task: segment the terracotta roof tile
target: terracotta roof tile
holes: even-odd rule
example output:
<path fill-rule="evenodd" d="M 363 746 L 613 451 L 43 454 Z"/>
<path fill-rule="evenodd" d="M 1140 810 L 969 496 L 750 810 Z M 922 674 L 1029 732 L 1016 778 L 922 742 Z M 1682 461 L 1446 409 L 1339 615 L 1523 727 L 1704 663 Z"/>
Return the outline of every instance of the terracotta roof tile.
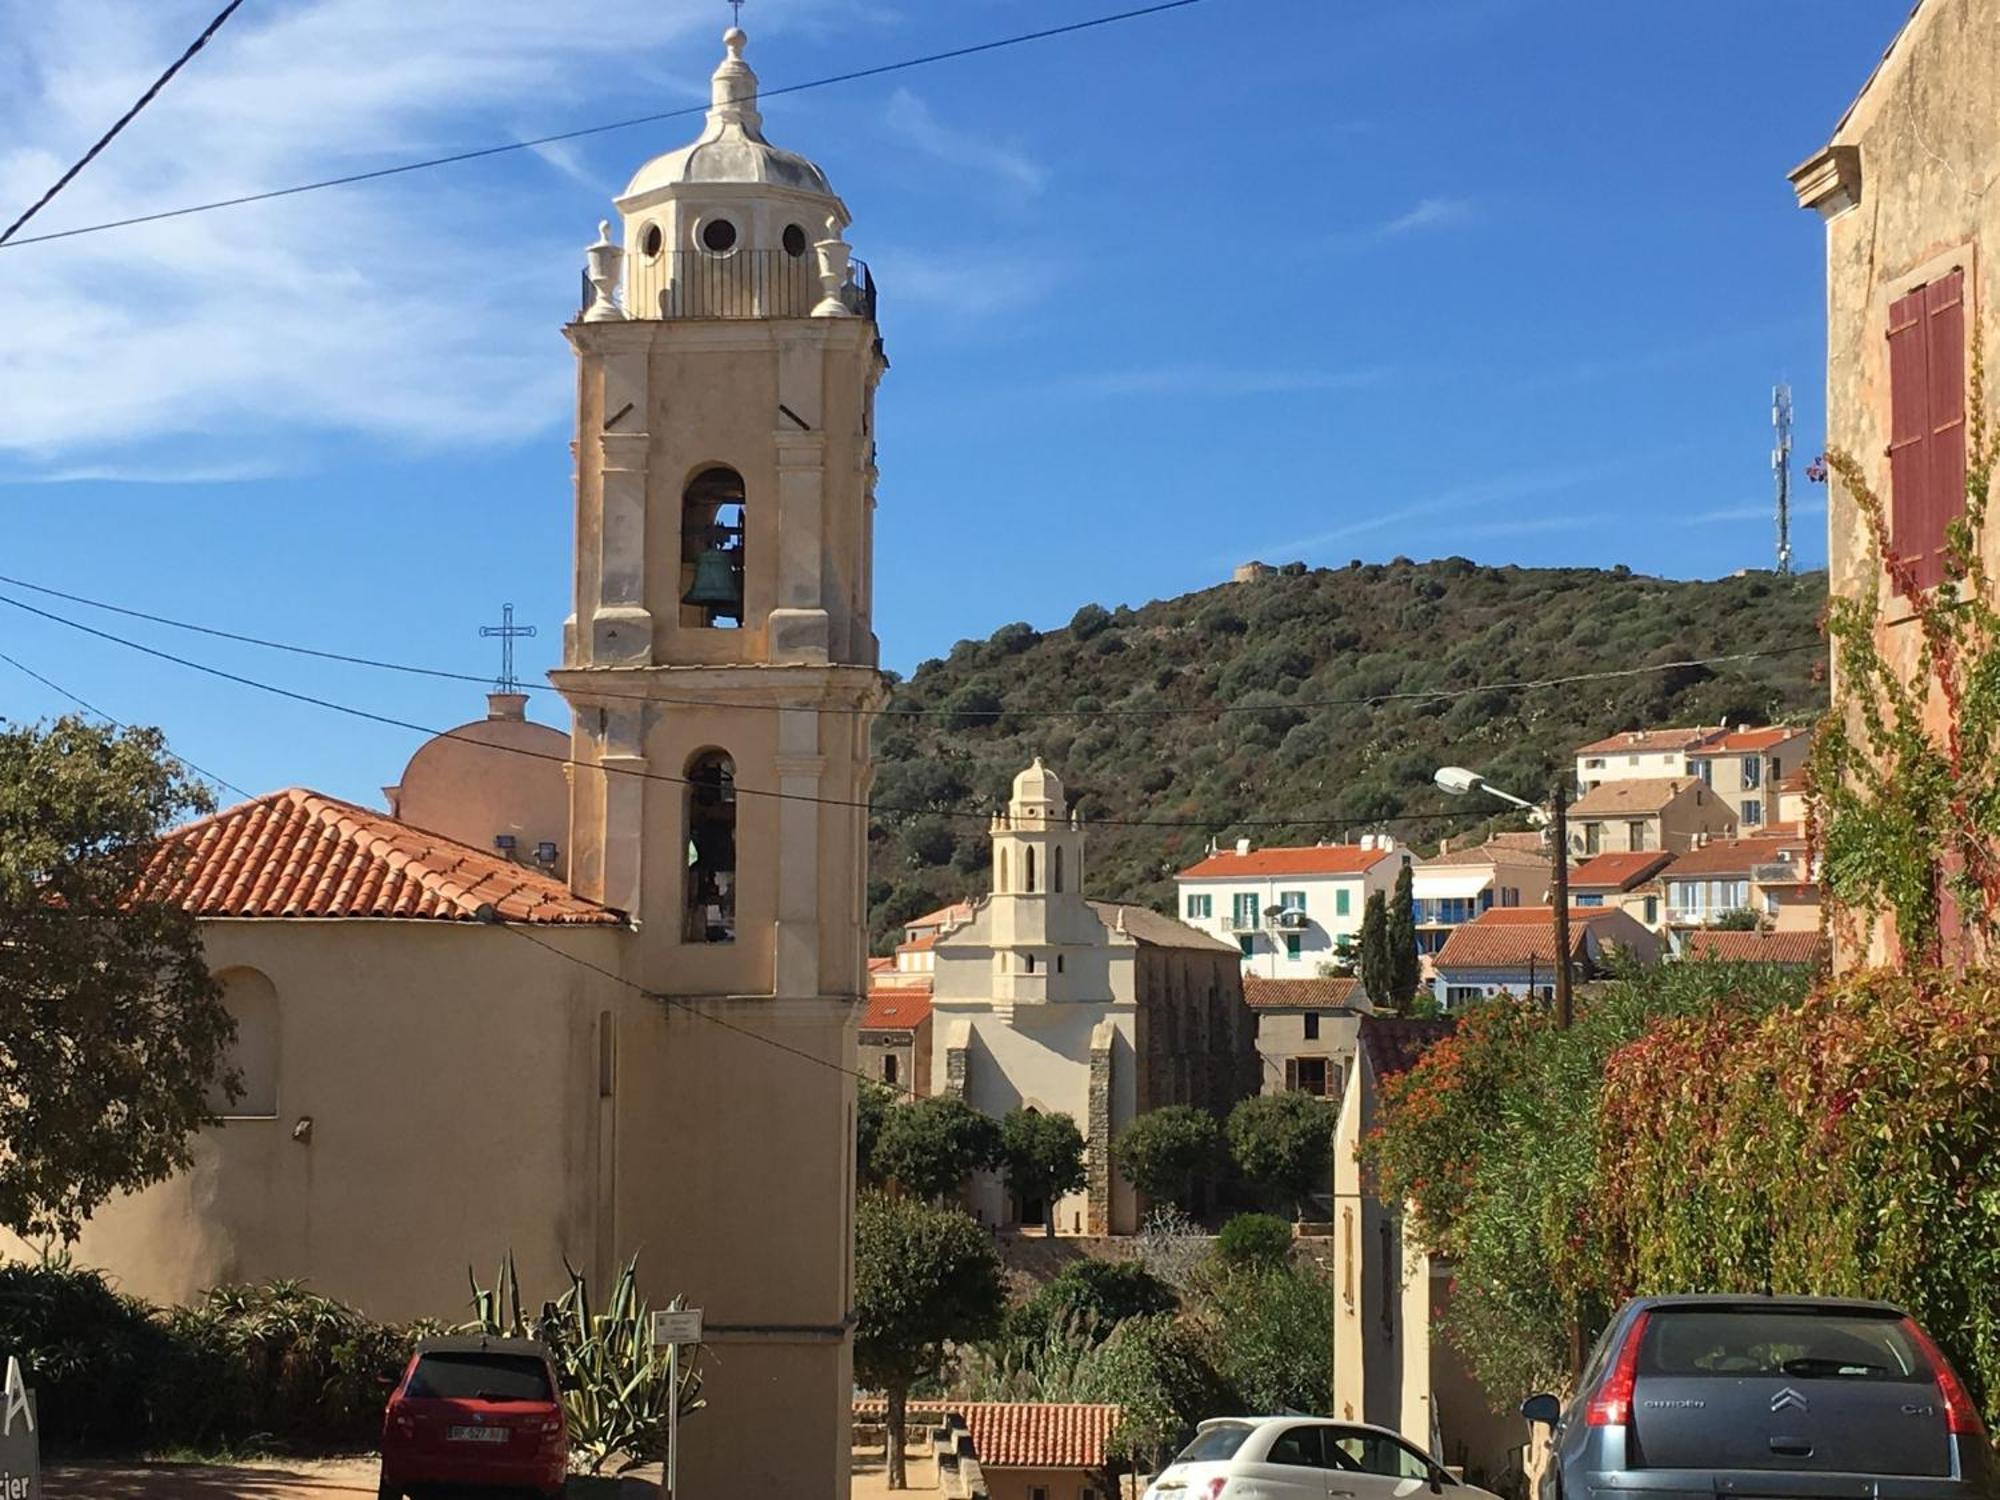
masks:
<path fill-rule="evenodd" d="M 1579 747 L 1575 753 L 1580 756 L 1610 755 L 1615 753 L 1632 754 L 1651 754 L 1693 748 L 1722 733 L 1720 726 L 1686 727 L 1627 731 Z"/>
<path fill-rule="evenodd" d="M 199 917 L 356 917 L 471 921 L 488 905 L 509 922 L 609 925 L 623 923 L 622 914 L 576 895 L 554 877 L 365 809 L 297 787 L 244 802 L 175 831 L 164 839 L 141 880 L 141 894 L 178 903 Z"/>
<path fill-rule="evenodd" d="M 1108 1443 L 1119 1422 L 1121 1410 L 1116 1404 L 1032 1402 L 950 1402 L 912 1401 L 907 1404 L 908 1416 L 941 1419 L 947 1412 L 962 1415 L 983 1469 L 1103 1469 Z M 853 1413 L 858 1420 L 880 1422 L 887 1413 L 881 1401 L 856 1401 Z"/>
<path fill-rule="evenodd" d="M 1810 729 L 1800 726 L 1773 726 L 1754 728 L 1742 728 L 1729 731 L 1711 746 L 1703 746 L 1704 752 L 1727 753 L 1737 752 L 1746 753 L 1768 750 L 1810 733 Z"/>
<path fill-rule="evenodd" d="M 1359 979 L 1351 977 L 1324 977 L 1285 979 L 1246 975 L 1242 979 L 1245 1002 L 1254 1010 L 1300 1009 L 1327 1010 L 1355 1008 L 1362 995 Z"/>
<path fill-rule="evenodd" d="M 1595 816 L 1656 813 L 1669 805 L 1692 786 L 1701 786 L 1697 777 L 1682 776 L 1666 778 L 1633 778 L 1603 782 L 1587 791 L 1569 807 L 1571 816 Z"/>
<path fill-rule="evenodd" d="M 1811 966 L 1818 963 L 1822 952 L 1820 936 L 1814 931 L 1774 932 L 1698 931 L 1690 934 L 1686 941 L 1686 957 L 1709 958 L 1732 962 L 1763 962 L 1787 965 Z"/>
<path fill-rule="evenodd" d="M 1227 952 L 1236 956 L 1240 951 L 1237 944 L 1221 939 L 1147 907 L 1123 903 L 1087 901 L 1087 905 L 1103 923 L 1108 933 L 1121 931 L 1136 943 L 1155 947 Z"/>
<path fill-rule="evenodd" d="M 1808 868 L 1804 839 L 1791 835 L 1716 840 L 1678 856 L 1666 878 L 1674 880 L 1729 874 L 1747 874 L 1754 866 L 1777 863 L 1788 854 L 1804 876 Z"/>
<path fill-rule="evenodd" d="M 959 902 L 907 920 L 901 924 L 906 930 L 912 928 L 937 928 L 967 919 L 971 913 L 971 903 Z"/>
<path fill-rule="evenodd" d="M 1216 852 L 1179 873 L 1179 878 L 1219 879 L 1311 875 L 1363 875 L 1381 861 L 1398 853 L 1395 849 L 1366 848 L 1356 845 L 1325 845 L 1294 848 L 1274 848 L 1241 853 L 1231 850 Z"/>
<path fill-rule="evenodd" d="M 861 1031 L 911 1031 L 922 1025 L 931 1015 L 930 990 L 920 987 L 894 987 L 882 986 L 870 991 L 860 1026 Z"/>
<path fill-rule="evenodd" d="M 1551 866 L 1551 857 L 1544 848 L 1525 848 L 1513 843 L 1500 843 L 1495 839 L 1480 845 L 1444 852 L 1419 862 L 1414 868 L 1421 870 L 1487 865 L 1499 867 L 1534 869 L 1546 874 Z"/>
<path fill-rule="evenodd" d="M 1592 857 L 1569 873 L 1568 883 L 1571 890 L 1628 890 L 1658 873 L 1673 862 L 1674 854 L 1666 851 L 1641 851 L 1637 852 L 1608 852 Z"/>
<path fill-rule="evenodd" d="M 1553 967 L 1555 950 L 1552 907 L 1493 908 L 1452 931 L 1432 962 L 1436 968 L 1527 968 L 1530 964 Z M 1570 944 L 1573 959 L 1585 953 L 1585 935 L 1593 922 L 1610 920 L 1614 908 L 1570 908 Z"/>

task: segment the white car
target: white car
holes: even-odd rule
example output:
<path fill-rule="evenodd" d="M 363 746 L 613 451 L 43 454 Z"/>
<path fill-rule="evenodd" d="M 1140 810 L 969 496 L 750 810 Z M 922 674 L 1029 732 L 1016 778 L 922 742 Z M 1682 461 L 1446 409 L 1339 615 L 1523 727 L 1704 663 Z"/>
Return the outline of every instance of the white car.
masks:
<path fill-rule="evenodd" d="M 1448 1493 L 1456 1500 L 1497 1500 L 1489 1492 L 1461 1483 L 1395 1432 L 1367 1424 L 1306 1417 L 1215 1418 L 1201 1423 L 1194 1438 L 1149 1487 L 1144 1500 L 1405 1500 Z"/>

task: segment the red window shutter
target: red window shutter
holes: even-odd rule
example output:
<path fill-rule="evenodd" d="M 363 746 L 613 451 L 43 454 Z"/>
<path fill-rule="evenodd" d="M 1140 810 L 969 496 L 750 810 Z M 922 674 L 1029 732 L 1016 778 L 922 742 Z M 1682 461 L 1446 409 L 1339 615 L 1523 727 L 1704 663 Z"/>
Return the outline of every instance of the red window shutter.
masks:
<path fill-rule="evenodd" d="M 1888 341 L 1891 406 L 1889 526 L 1891 550 L 1899 556 L 1915 560 L 1924 556 L 1924 519 L 1931 509 L 1928 493 L 1931 475 L 1928 462 L 1931 419 L 1928 391 L 1929 363 L 1927 348 L 1929 321 L 1925 314 L 1925 293 L 1920 289 L 1892 303 L 1889 314 Z"/>
<path fill-rule="evenodd" d="M 1298 1087 L 1298 1060 L 1294 1058 L 1286 1058 L 1284 1064 L 1284 1085 L 1287 1092 L 1297 1091 Z"/>
<path fill-rule="evenodd" d="M 1924 550 L 1916 559 L 1919 582 L 1928 587 L 1943 581 L 1948 571 L 1946 528 L 1963 513 L 1966 475 L 1965 424 L 1964 271 L 1954 270 L 1923 288 L 1929 417 L 1926 496 L 1929 503 L 1922 527 Z"/>

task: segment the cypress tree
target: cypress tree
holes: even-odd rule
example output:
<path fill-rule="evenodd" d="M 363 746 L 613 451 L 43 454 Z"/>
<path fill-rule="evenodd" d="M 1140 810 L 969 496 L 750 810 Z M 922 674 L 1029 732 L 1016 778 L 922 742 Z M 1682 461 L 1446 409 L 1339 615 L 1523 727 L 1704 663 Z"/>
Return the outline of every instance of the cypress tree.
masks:
<path fill-rule="evenodd" d="M 1377 1006 L 1391 1003 L 1394 979 L 1394 961 L 1390 943 L 1387 905 L 1383 893 L 1376 891 L 1367 896 L 1360 938 L 1360 976 L 1364 991 Z"/>
<path fill-rule="evenodd" d="M 1393 1002 L 1400 1008 L 1407 1008 L 1417 990 L 1420 977 L 1412 884 L 1412 867 L 1406 862 L 1399 871 L 1388 915 L 1388 933 Z"/>

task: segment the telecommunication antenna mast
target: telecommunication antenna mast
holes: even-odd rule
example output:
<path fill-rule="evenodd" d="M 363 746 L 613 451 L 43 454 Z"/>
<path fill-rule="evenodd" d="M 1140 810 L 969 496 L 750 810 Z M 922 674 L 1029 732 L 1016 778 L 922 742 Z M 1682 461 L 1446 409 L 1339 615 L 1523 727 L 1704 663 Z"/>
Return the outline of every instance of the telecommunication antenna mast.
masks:
<path fill-rule="evenodd" d="M 1782 576 L 1791 574 L 1792 552 L 1789 534 L 1789 499 L 1790 459 L 1792 444 L 1792 400 L 1789 385 L 1781 383 L 1772 389 L 1772 415 L 1775 437 L 1771 460 L 1775 483 L 1776 503 L 1776 569 Z"/>

